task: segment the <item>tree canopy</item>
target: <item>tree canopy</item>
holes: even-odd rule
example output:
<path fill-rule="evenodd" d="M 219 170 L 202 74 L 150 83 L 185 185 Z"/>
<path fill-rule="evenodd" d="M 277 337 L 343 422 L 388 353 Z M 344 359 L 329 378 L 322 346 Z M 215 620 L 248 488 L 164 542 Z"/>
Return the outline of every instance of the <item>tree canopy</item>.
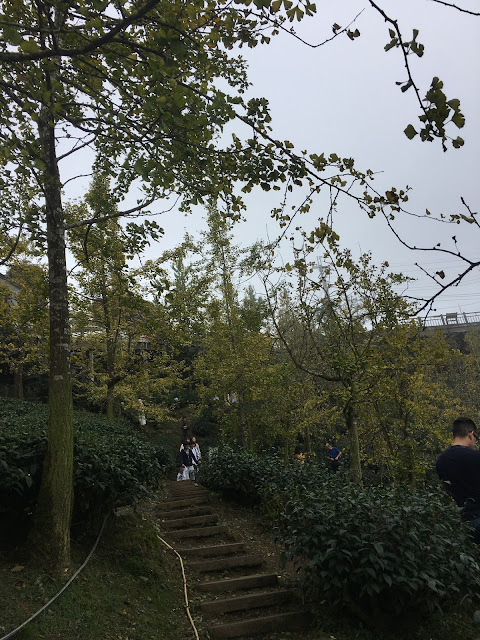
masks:
<path fill-rule="evenodd" d="M 291 24 L 317 12 L 310 0 L 244 0 L 231 3 L 195 1 L 142 0 L 138 2 L 85 0 L 72 5 L 59 0 L 37 2 L 4 0 L 0 4 L 0 184 L 5 198 L 0 220 L 2 261 L 9 260 L 22 236 L 33 242 L 37 251 L 47 249 L 50 317 L 50 407 L 49 440 L 33 538 L 57 570 L 68 564 L 73 439 L 70 358 L 70 329 L 65 250 L 69 231 L 85 229 L 85 248 L 92 225 L 110 220 L 158 212 L 158 200 L 178 196 L 182 210 L 211 199 L 224 201 L 227 215 L 238 219 L 243 206 L 242 193 L 251 191 L 255 185 L 285 193 L 299 186 L 307 191 L 296 211 L 308 211 L 316 194 L 325 193 L 330 202 L 325 218 L 304 240 L 334 240 L 329 222 L 341 196 L 354 202 L 371 217 L 380 212 L 388 217 L 401 209 L 407 198 L 405 191 L 393 189 L 381 194 L 373 187 L 371 170 L 358 170 L 352 158 L 305 151 L 297 154 L 288 140 L 277 140 L 272 133 L 267 101 L 263 97 L 246 100 L 247 68 L 237 49 L 267 42 L 281 31 L 290 31 Z M 445 97 L 440 80 L 434 78 L 424 102 L 410 74 L 409 56 L 423 54 L 415 31 L 411 40 L 404 38 L 396 21 L 370 0 L 371 4 L 393 28 L 388 48 L 400 48 L 410 77 L 402 89 L 415 89 L 421 111 L 419 135 L 426 140 L 438 138 L 443 145 L 461 146 L 461 139 L 448 136 L 445 125 L 464 126 L 459 100 Z M 95 166 L 110 177 L 116 201 L 84 219 L 67 220 L 62 200 L 64 186 L 63 163 L 87 151 L 95 151 Z M 159 233 L 158 223 L 148 220 L 143 224 L 130 223 L 127 227 L 133 252 L 144 247 L 149 238 Z M 142 193 L 133 207 L 123 210 L 118 205 L 134 185 L 141 185 Z M 293 216 L 281 204 L 271 214 L 287 230 Z M 221 134 L 233 120 L 242 124 L 227 143 Z M 359 37 L 358 30 L 333 26 L 334 36 Z M 411 127 L 405 135 L 414 136 Z"/>

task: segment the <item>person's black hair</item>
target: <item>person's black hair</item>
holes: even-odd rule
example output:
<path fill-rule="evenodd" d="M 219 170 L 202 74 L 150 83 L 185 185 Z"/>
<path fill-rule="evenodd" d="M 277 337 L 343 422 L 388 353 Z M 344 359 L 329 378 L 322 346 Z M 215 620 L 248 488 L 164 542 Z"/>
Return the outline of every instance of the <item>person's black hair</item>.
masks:
<path fill-rule="evenodd" d="M 303 453 L 302 448 L 300 445 L 296 445 L 294 452 L 294 454 L 299 454 Z"/>
<path fill-rule="evenodd" d="M 452 429 L 452 433 L 454 438 L 463 438 L 467 437 L 469 433 L 473 431 L 476 435 L 476 427 L 475 423 L 472 419 L 465 417 L 461 417 L 454 420 Z"/>

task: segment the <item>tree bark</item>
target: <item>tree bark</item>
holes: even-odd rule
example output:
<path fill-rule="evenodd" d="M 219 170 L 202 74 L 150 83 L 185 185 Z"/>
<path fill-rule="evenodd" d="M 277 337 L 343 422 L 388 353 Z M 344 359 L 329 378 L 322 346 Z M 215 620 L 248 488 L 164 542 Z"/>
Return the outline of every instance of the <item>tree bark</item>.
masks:
<path fill-rule="evenodd" d="M 117 345 L 117 339 L 115 334 L 112 330 L 112 320 L 110 310 L 110 297 L 105 284 L 106 276 L 102 266 L 102 276 L 101 289 L 102 301 L 103 319 L 106 341 L 106 361 L 108 381 L 107 382 L 106 407 L 106 418 L 108 422 L 112 422 L 114 418 L 114 391 L 116 383 L 115 377 L 115 365 Z"/>
<path fill-rule="evenodd" d="M 239 381 L 239 385 L 242 389 L 242 391 L 238 390 L 236 393 L 237 399 L 238 413 L 240 425 L 241 432 L 242 446 L 245 451 L 251 450 L 251 446 L 247 421 L 244 408 L 243 396 L 242 392 L 243 390 L 243 386 Z"/>
<path fill-rule="evenodd" d="M 107 384 L 106 407 L 106 419 L 108 422 L 112 422 L 114 418 L 114 391 L 115 385 L 110 383 L 110 380 Z"/>
<path fill-rule="evenodd" d="M 312 452 L 311 442 L 310 431 L 310 426 L 307 426 L 304 431 L 304 435 L 306 446 L 306 452 L 309 454 L 313 453 Z"/>
<path fill-rule="evenodd" d="M 23 401 L 24 399 L 23 372 L 23 363 L 19 363 L 16 367 L 14 373 L 14 384 L 15 396 L 18 400 Z"/>
<path fill-rule="evenodd" d="M 358 427 L 353 408 L 349 403 L 344 411 L 347 430 L 348 432 L 350 448 L 350 470 L 352 481 L 363 487 L 362 473 L 360 461 L 360 453 L 358 431 Z"/>
<path fill-rule="evenodd" d="M 35 513 L 31 539 L 40 556 L 54 572 L 59 573 L 70 565 L 70 528 L 73 500 L 73 414 L 70 363 L 70 333 L 65 246 L 65 225 L 61 197 L 61 187 L 55 147 L 55 127 L 49 110 L 45 105 L 40 111 L 38 123 L 39 137 L 45 166 L 43 182 L 46 209 L 48 261 L 49 271 L 50 337 L 49 407 L 48 440 L 47 452 L 44 462 L 40 491 Z"/>

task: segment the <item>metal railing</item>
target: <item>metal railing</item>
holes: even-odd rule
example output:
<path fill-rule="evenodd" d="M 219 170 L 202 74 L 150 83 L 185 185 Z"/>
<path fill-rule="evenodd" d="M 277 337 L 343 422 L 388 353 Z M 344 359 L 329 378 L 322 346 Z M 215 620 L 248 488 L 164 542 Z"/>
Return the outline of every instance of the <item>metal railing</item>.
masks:
<path fill-rule="evenodd" d="M 460 326 L 476 324 L 480 324 L 480 312 L 471 312 L 467 313 L 463 312 L 454 312 L 433 316 L 429 316 L 423 320 L 424 326 L 427 327 L 437 327 Z"/>

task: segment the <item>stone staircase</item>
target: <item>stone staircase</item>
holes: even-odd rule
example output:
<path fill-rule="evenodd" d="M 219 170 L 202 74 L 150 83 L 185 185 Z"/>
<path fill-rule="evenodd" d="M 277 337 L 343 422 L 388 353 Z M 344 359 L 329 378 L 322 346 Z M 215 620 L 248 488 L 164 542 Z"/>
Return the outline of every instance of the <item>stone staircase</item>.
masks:
<path fill-rule="evenodd" d="M 162 535 L 177 551 L 183 557 L 194 616 L 198 613 L 206 624 L 209 637 L 213 639 L 247 637 L 280 631 L 295 631 L 300 636 L 307 625 L 310 617 L 308 612 L 303 610 L 294 591 L 281 587 L 277 573 L 261 572 L 265 559 L 257 553 L 249 552 L 247 543 L 239 541 L 229 527 L 220 523 L 218 516 L 210 504 L 209 491 L 188 481 L 170 482 L 167 487 L 168 495 L 159 505 L 158 522 Z"/>

